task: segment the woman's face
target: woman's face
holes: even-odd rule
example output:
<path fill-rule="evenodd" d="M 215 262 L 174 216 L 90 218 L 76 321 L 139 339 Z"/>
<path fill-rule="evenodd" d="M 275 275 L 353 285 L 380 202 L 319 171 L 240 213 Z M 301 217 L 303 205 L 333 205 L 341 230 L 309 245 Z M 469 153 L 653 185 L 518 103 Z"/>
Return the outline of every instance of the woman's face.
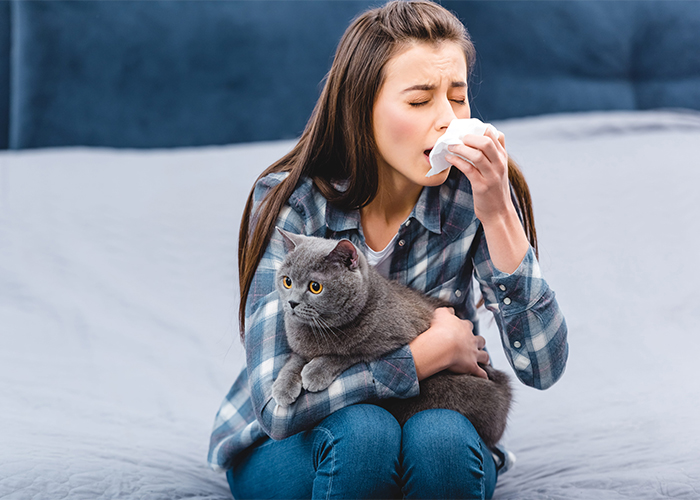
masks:
<path fill-rule="evenodd" d="M 437 45 L 422 43 L 413 44 L 389 60 L 385 68 L 385 80 L 376 98 L 373 113 L 373 126 L 380 177 L 393 179 L 397 187 L 408 182 L 415 185 L 430 186 L 443 184 L 449 174 L 449 169 L 430 177 L 425 177 L 430 168 L 428 154 L 453 118 L 470 118 L 470 108 L 467 99 L 467 70 L 465 54 L 457 43 L 445 42 Z"/>

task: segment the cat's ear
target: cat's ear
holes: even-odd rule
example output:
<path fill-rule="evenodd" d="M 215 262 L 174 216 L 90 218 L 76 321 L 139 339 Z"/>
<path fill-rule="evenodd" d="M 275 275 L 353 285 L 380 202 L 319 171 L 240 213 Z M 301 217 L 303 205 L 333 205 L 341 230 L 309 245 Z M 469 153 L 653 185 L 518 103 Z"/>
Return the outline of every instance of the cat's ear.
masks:
<path fill-rule="evenodd" d="M 277 231 L 281 234 L 285 250 L 288 253 L 294 250 L 301 241 L 301 236 L 291 233 L 280 228 L 276 227 Z"/>
<path fill-rule="evenodd" d="M 344 239 L 339 241 L 335 248 L 330 253 L 326 258 L 331 262 L 338 262 L 343 264 L 351 270 L 356 270 L 359 266 L 359 259 L 357 250 L 353 243 L 346 239 Z"/>

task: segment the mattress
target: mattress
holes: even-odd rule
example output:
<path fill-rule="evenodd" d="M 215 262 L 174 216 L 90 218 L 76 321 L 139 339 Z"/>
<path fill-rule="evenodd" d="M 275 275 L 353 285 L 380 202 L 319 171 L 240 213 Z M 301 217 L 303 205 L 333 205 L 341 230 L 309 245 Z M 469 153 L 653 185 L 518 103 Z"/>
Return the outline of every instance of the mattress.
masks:
<path fill-rule="evenodd" d="M 208 469 L 206 459 L 209 434 L 219 404 L 244 362 L 237 326 L 237 230 L 246 197 L 257 175 L 294 145 L 287 141 L 229 146 L 158 150 L 71 148 L 1 152 L 0 165 L 0 497 L 8 499 L 230 499 L 225 477 Z M 678 110 L 555 115 L 497 122 L 512 157 L 520 164 L 532 190 L 544 274 L 556 294 L 569 326 L 570 356 L 566 374 L 553 388 L 541 392 L 516 383 L 515 404 L 503 444 L 517 455 L 516 466 L 498 479 L 496 499 L 641 499 L 700 498 L 700 385 L 697 378 L 700 326 L 698 248 L 700 244 L 700 113 Z M 494 365 L 511 373 L 492 322 L 485 311 L 481 322 Z"/>

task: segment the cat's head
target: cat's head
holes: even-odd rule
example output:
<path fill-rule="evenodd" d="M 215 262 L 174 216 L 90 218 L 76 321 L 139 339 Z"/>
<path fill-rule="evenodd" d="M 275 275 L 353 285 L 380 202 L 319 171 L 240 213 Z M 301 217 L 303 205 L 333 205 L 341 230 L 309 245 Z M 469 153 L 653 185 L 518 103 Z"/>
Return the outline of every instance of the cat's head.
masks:
<path fill-rule="evenodd" d="M 278 229 L 282 236 L 287 254 L 277 273 L 276 286 L 288 321 L 309 325 L 320 328 L 342 326 L 355 319 L 365 305 L 368 294 L 367 274 L 368 264 L 363 254 L 348 240 L 331 240 L 294 234 Z"/>

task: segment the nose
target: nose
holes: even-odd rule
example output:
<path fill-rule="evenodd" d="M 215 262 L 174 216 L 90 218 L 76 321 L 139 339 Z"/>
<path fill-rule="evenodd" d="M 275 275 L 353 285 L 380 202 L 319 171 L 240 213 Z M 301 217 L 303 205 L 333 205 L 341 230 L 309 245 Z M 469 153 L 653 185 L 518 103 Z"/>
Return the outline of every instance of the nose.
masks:
<path fill-rule="evenodd" d="M 299 302 L 291 300 L 290 299 L 289 304 L 293 310 L 294 309 L 299 305 Z"/>
<path fill-rule="evenodd" d="M 437 109 L 436 129 L 443 131 L 448 127 L 451 121 L 457 118 L 450 100 L 445 97 L 444 99 L 441 99 L 439 105 Z"/>

